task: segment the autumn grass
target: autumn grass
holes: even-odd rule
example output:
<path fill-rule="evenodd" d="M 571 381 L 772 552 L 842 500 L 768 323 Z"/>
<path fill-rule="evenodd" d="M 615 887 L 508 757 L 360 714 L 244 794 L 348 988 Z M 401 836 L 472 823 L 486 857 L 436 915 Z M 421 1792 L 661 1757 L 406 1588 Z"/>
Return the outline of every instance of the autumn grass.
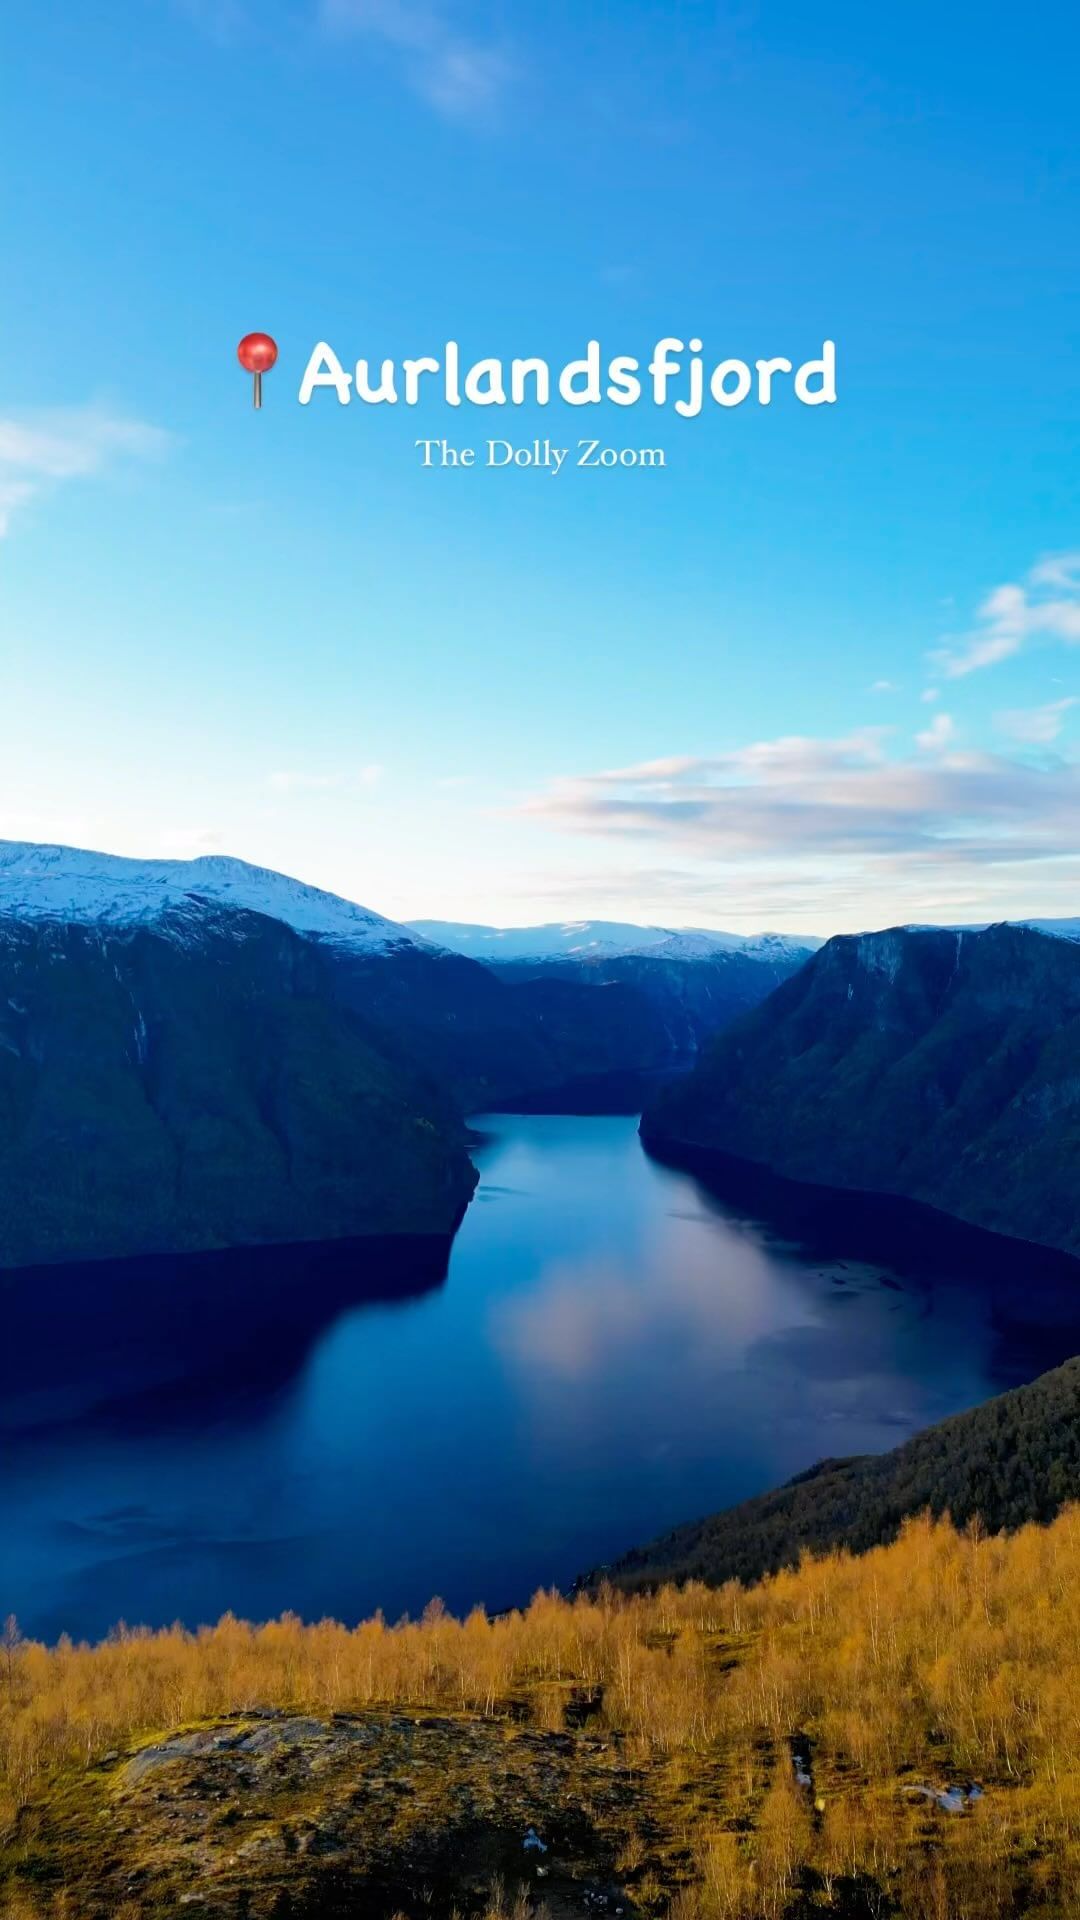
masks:
<path fill-rule="evenodd" d="M 292 1617 L 255 1627 L 229 1617 L 197 1633 L 118 1630 L 99 1646 L 39 1646 L 10 1635 L 0 1676 L 0 1819 L 12 1863 L 36 1808 L 99 1777 L 102 1758 L 190 1726 L 268 1706 L 317 1715 L 416 1707 L 514 1727 L 575 1728 L 604 1743 L 638 1796 L 611 1845 L 628 1912 L 690 1920 L 780 1920 L 788 1914 L 906 1915 L 918 1920 L 984 1920 L 1073 1914 L 1080 1877 L 1080 1509 L 1068 1508 L 1052 1525 L 991 1538 L 924 1519 L 909 1523 L 896 1543 L 858 1557 L 834 1552 L 749 1588 L 692 1586 L 629 1598 L 609 1592 L 572 1601 L 542 1593 L 524 1610 L 491 1619 L 478 1609 L 459 1622 L 433 1604 L 420 1622 L 304 1625 Z M 977 1782 L 984 1793 L 967 1811 L 950 1816 L 910 1789 Z M 9 1898 L 11 1920 L 38 1920 L 15 1872 Z M 810 1787 L 797 1783 L 791 1742 L 809 1756 Z"/>

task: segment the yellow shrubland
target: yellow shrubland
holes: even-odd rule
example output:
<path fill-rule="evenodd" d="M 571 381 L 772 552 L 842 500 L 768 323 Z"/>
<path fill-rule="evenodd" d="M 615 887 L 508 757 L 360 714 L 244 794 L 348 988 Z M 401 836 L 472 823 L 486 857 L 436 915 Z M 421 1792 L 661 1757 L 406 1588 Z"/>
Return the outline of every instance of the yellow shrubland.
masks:
<path fill-rule="evenodd" d="M 523 1609 L 491 1619 L 479 1608 L 459 1622 L 434 1603 L 419 1621 L 304 1624 L 292 1616 L 257 1626 L 229 1617 L 196 1632 L 117 1629 L 103 1644 L 45 1646 L 8 1636 L 8 1660 L 0 1672 L 0 1822 L 10 1824 L 59 1770 L 83 1767 L 140 1738 L 259 1705 L 326 1712 L 411 1704 L 491 1717 L 525 1708 L 541 1727 L 560 1725 L 566 1708 L 589 1700 L 635 1766 L 673 1769 L 688 1783 L 709 1779 L 714 1810 L 687 1831 L 694 1864 L 672 1906 L 674 1920 L 782 1916 L 801 1887 L 826 1911 L 842 1883 L 872 1882 L 919 1920 L 1071 1912 L 1069 1888 L 1080 1884 L 1080 1510 L 1071 1508 L 1049 1526 L 991 1538 L 924 1518 L 908 1523 L 896 1543 L 857 1558 L 837 1551 L 749 1587 L 689 1587 L 629 1598 L 608 1590 L 571 1600 L 544 1592 Z M 972 1808 L 952 1817 L 910 1789 L 972 1780 L 985 1790 Z M 812 1785 L 797 1782 L 789 1742 L 808 1742 Z"/>

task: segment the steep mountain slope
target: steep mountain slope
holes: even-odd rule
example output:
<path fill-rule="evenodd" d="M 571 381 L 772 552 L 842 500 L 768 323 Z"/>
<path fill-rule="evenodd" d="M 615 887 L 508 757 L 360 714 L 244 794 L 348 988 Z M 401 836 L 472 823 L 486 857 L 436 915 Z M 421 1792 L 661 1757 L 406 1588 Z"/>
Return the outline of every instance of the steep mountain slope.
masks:
<path fill-rule="evenodd" d="M 458 955 L 419 949 L 392 955 L 336 954 L 330 990 L 377 1027 L 384 1048 L 447 1087 L 465 1112 L 553 1106 L 569 1111 L 604 1109 L 604 1087 L 629 1087 L 630 1094 L 684 1058 L 658 1008 L 631 983 L 610 982 L 600 994 L 577 979 L 506 977 Z M 639 1110 L 641 1092 L 624 1109 Z"/>
<path fill-rule="evenodd" d="M 621 988 L 640 996 L 661 1028 L 671 1060 L 692 1058 L 704 1041 L 756 1005 L 803 964 L 816 944 L 769 933 L 747 938 L 701 929 L 676 930 L 605 922 L 562 923 L 532 928 L 500 929 L 424 920 L 413 924 L 413 930 L 445 947 L 482 961 L 505 981 L 517 983 L 562 981 L 579 986 Z"/>
<path fill-rule="evenodd" d="M 904 1518 L 928 1510 L 963 1526 L 976 1517 L 990 1533 L 1052 1519 L 1066 1503 L 1080 1499 L 1080 1359 L 1075 1359 L 1029 1384 L 930 1428 L 887 1454 L 824 1462 L 779 1489 L 677 1530 L 622 1557 L 602 1574 L 627 1590 L 695 1579 L 718 1585 L 731 1578 L 751 1580 L 797 1562 L 803 1551 L 823 1552 L 840 1545 L 857 1552 L 894 1540 Z"/>
<path fill-rule="evenodd" d="M 613 982 L 600 999 L 578 979 L 508 979 L 467 958 L 438 947 L 370 910 L 282 875 L 222 855 L 189 861 L 141 861 L 62 847 L 0 842 L 0 911 L 24 925 L 166 930 L 169 940 L 182 943 L 189 924 L 197 933 L 210 910 L 249 910 L 272 918 L 293 930 L 326 960 L 322 990 L 363 1020 L 384 1055 L 452 1097 L 463 1110 L 554 1102 L 569 1088 L 569 1104 L 582 1082 L 636 1081 L 654 1075 L 686 1051 L 672 1037 L 661 1011 L 630 983 Z"/>
<path fill-rule="evenodd" d="M 718 1039 L 692 1075 L 659 1094 L 643 1118 L 643 1137 L 671 1150 L 688 1143 L 759 1162 L 792 1179 L 913 1197 L 983 1227 L 1080 1253 L 1080 946 L 1022 926 L 995 926 L 979 933 L 902 929 L 879 934 L 835 937 L 767 1002 Z"/>
<path fill-rule="evenodd" d="M 446 1103 L 379 1048 L 377 1037 L 327 991 L 327 956 L 282 924 L 259 915 L 191 903 L 158 914 L 153 924 L 115 927 L 0 917 L 0 1266 L 202 1248 L 374 1235 L 449 1235 L 475 1184 L 461 1124 Z"/>
<path fill-rule="evenodd" d="M 410 923 L 411 931 L 436 944 L 492 964 L 562 960 L 582 962 L 648 954 L 658 958 L 694 960 L 725 954 L 742 954 L 765 961 L 800 960 L 822 943 L 815 938 L 767 933 L 745 937 L 710 929 L 671 928 L 602 921 L 559 922 L 529 927 L 500 928 L 435 920 L 418 920 Z"/>

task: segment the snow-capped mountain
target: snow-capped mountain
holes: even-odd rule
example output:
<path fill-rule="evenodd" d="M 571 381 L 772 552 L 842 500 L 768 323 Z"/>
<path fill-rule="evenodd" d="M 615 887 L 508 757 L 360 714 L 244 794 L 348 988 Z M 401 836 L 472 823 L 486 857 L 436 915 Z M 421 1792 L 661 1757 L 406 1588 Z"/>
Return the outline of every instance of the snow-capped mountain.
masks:
<path fill-rule="evenodd" d="M 61 846 L 0 841 L 0 914 L 24 921 L 44 921 L 118 928 L 152 924 L 183 909 L 216 906 L 258 913 L 282 922 L 307 938 L 352 951 L 385 952 L 427 946 L 418 934 L 359 905 L 286 876 L 227 856 L 210 855 L 188 860 L 141 860 Z"/>
<path fill-rule="evenodd" d="M 767 933 L 745 937 L 708 929 L 681 929 L 592 920 L 555 923 L 523 928 L 504 928 L 421 919 L 408 924 L 412 931 L 440 946 L 490 964 L 533 963 L 544 961 L 602 961 L 630 957 L 646 957 L 658 960 L 683 961 L 706 960 L 729 954 L 774 961 L 797 959 L 823 944 L 818 938 Z"/>
<path fill-rule="evenodd" d="M 1026 926 L 1050 936 L 1073 941 L 1080 941 L 1080 918 L 1050 918 L 1048 919 L 1034 919 L 1021 922 L 1009 923 Z"/>
<path fill-rule="evenodd" d="M 970 934 L 984 933 L 994 926 L 1005 926 L 1031 929 L 1051 937 L 1080 943 L 1080 917 L 1038 918 L 963 923 L 959 926 L 934 922 L 910 922 L 895 931 L 919 932 L 946 931 Z"/>

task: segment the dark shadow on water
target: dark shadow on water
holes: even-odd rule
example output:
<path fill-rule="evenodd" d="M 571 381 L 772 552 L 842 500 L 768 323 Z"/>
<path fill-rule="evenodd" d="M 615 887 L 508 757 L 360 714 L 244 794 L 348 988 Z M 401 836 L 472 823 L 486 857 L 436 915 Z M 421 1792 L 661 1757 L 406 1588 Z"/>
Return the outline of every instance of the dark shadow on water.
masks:
<path fill-rule="evenodd" d="M 275 1396 L 299 1372 L 320 1335 L 347 1308 L 403 1305 L 445 1285 L 451 1242 L 439 1236 L 374 1238 L 72 1264 L 7 1271 L 0 1276 L 0 1431 L 6 1439 L 76 1422 L 129 1429 L 250 1416 L 253 1407 Z"/>
<path fill-rule="evenodd" d="M 989 1303 L 989 1321 L 995 1336 L 995 1374 L 1001 1389 L 1020 1384 L 1080 1352 L 1080 1261 L 1067 1254 L 974 1227 L 925 1205 L 899 1197 L 812 1185 L 786 1179 L 763 1166 L 711 1150 L 681 1146 L 676 1152 L 644 1140 L 645 1153 L 658 1164 L 694 1176 L 705 1208 L 730 1229 L 732 1211 L 752 1223 L 776 1246 L 789 1245 L 805 1263 L 843 1269 L 844 1264 L 888 1267 L 876 1283 L 893 1291 L 898 1289 L 897 1277 L 914 1289 L 971 1286 Z"/>

